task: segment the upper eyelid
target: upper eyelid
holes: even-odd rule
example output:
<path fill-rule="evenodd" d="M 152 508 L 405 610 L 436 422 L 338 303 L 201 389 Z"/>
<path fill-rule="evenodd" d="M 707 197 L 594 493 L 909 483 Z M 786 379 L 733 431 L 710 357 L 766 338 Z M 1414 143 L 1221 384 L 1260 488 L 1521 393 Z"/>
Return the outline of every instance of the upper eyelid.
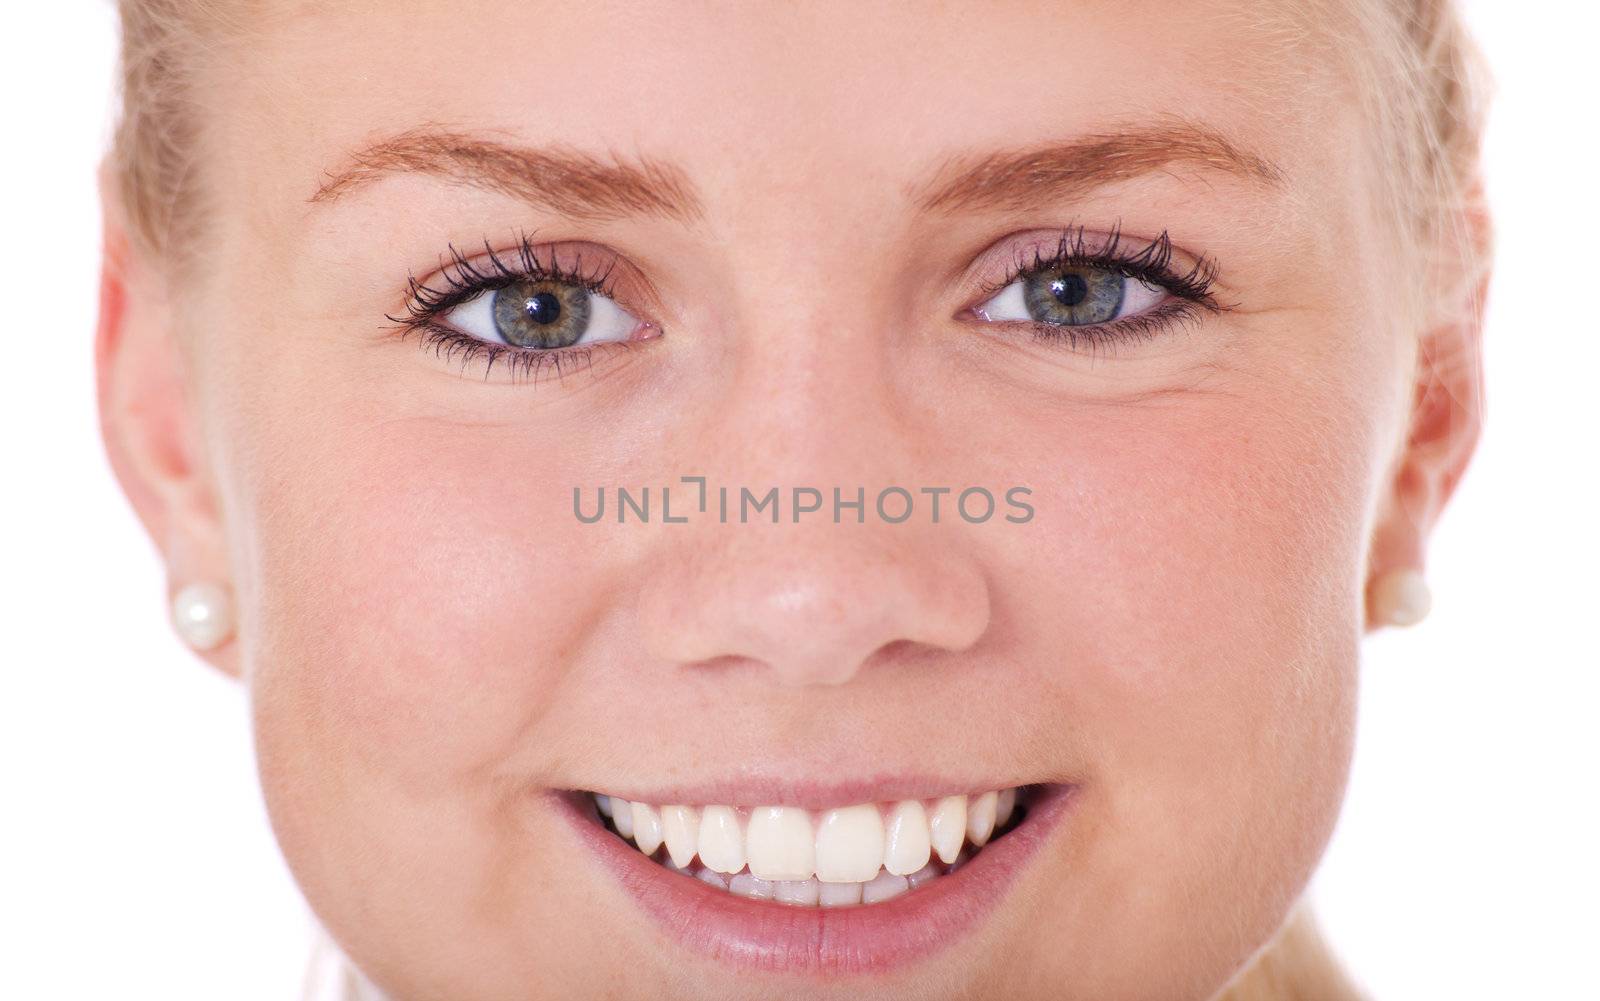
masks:
<path fill-rule="evenodd" d="M 1153 238 L 1129 238 L 1123 234 L 1119 224 L 1104 232 L 1091 232 L 1080 226 L 1071 226 L 1058 230 L 1035 231 L 1047 235 L 1034 239 L 998 241 L 980 255 L 979 263 L 999 255 L 1008 278 L 990 283 L 997 289 L 1003 287 L 1018 275 L 1064 260 L 1124 267 L 1143 273 L 1176 273 L 1171 265 L 1175 257 L 1190 258 L 1173 245 L 1166 231 Z M 1203 255 L 1194 259 L 1196 266 L 1209 260 Z"/>
<path fill-rule="evenodd" d="M 439 274 L 454 285 L 463 285 L 462 275 L 485 288 L 494 287 L 500 282 L 513 282 L 537 274 L 558 274 L 567 280 L 577 281 L 609 294 L 612 289 L 611 276 L 619 261 L 614 253 L 603 272 L 592 276 L 586 273 L 581 249 L 574 252 L 572 264 L 564 264 L 558 255 L 564 244 L 534 245 L 524 235 L 516 247 L 508 251 L 495 251 L 486 239 L 481 257 L 467 258 L 452 244 L 449 248 L 451 262 L 440 269 Z M 477 263 L 481 260 L 489 262 L 493 268 L 493 274 L 485 274 Z M 548 261 L 540 262 L 539 256 L 540 249 L 549 250 Z M 511 258 L 514 263 L 507 264 L 507 258 Z"/>
<path fill-rule="evenodd" d="M 599 246 L 579 241 L 533 244 L 524 233 L 515 248 L 496 251 L 486 239 L 482 253 L 469 257 L 452 244 L 447 247 L 448 261 L 441 258 L 440 266 L 425 279 L 418 279 L 414 273 L 408 276 L 404 317 L 389 316 L 389 320 L 404 325 L 435 321 L 444 313 L 478 297 L 533 275 L 556 274 L 563 280 L 577 283 L 617 300 L 616 281 L 611 277 L 621 262 L 620 256 L 602 247 L 609 259 L 601 273 L 591 275 L 581 248 Z M 563 248 L 568 248 L 571 261 L 563 261 Z"/>

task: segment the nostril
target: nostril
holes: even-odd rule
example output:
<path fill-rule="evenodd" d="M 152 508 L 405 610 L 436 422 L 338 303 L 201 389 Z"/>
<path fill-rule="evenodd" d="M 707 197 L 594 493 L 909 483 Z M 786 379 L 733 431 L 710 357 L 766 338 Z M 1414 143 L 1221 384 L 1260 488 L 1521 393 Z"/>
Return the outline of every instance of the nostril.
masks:
<path fill-rule="evenodd" d="M 827 525 L 798 527 L 734 526 L 700 537 L 662 533 L 661 570 L 650 574 L 639 594 L 638 619 L 646 646 L 659 657 L 677 665 L 715 666 L 735 661 L 767 667 L 782 684 L 794 686 L 846 684 L 885 651 L 908 654 L 914 646 L 953 652 L 971 648 L 988 629 L 990 610 L 989 588 L 973 554 L 945 539 L 892 525 L 875 529 Z"/>

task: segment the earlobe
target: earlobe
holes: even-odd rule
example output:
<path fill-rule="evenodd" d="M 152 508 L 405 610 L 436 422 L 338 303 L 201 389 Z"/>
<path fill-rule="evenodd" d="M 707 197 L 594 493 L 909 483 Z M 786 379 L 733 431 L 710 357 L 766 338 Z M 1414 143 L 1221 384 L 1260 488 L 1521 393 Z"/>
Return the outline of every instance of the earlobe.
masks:
<path fill-rule="evenodd" d="M 185 382 L 185 367 L 160 269 L 128 233 L 115 190 L 114 175 L 102 167 L 101 186 L 104 225 L 99 314 L 95 347 L 96 382 L 101 434 L 112 471 L 167 566 L 169 599 L 196 582 L 226 583 L 231 581 L 214 489 L 204 457 Z M 204 656 L 225 673 L 238 674 L 231 643 L 219 641 Z"/>
<path fill-rule="evenodd" d="M 1462 479 L 1479 442 L 1485 410 L 1481 339 L 1488 280 L 1488 221 L 1480 203 L 1472 202 L 1473 210 L 1462 214 L 1467 238 L 1460 250 L 1461 280 L 1452 284 L 1460 291 L 1446 301 L 1441 317 L 1419 338 L 1412 398 L 1404 445 L 1391 468 L 1386 493 L 1377 517 L 1367 563 L 1366 631 L 1385 624 L 1410 625 L 1424 617 L 1431 604 L 1423 574 L 1427 539 Z"/>

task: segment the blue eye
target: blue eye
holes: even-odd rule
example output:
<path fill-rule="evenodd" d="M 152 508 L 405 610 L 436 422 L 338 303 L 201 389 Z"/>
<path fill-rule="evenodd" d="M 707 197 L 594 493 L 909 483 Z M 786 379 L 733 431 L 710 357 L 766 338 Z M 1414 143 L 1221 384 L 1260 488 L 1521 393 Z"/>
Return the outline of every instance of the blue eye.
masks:
<path fill-rule="evenodd" d="M 478 294 L 440 314 L 452 327 L 488 343 L 533 350 L 553 350 L 584 344 L 627 340 L 641 323 L 609 297 L 573 282 L 556 279 L 522 279 Z"/>
<path fill-rule="evenodd" d="M 1170 294 L 1165 290 L 1112 268 L 1068 264 L 1023 273 L 975 310 L 984 319 L 992 321 L 1024 321 L 1049 326 L 1087 326 L 1103 324 L 1144 314 L 1158 307 Z"/>

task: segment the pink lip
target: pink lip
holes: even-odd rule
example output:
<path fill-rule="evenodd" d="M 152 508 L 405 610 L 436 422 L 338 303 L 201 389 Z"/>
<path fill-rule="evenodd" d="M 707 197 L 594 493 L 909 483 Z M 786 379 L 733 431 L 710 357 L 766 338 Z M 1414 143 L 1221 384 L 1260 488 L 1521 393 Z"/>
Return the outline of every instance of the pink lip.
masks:
<path fill-rule="evenodd" d="M 1044 786 L 1021 824 L 988 845 L 958 870 L 886 902 L 842 908 L 809 908 L 741 897 L 716 889 L 657 864 L 598 824 L 584 794 L 553 794 L 585 844 L 664 931 L 691 950 L 741 969 L 826 976 L 885 972 L 948 946 L 969 931 L 1000 902 L 1010 884 L 1046 839 L 1073 799 L 1071 785 Z"/>
<path fill-rule="evenodd" d="M 965 786 L 949 777 L 898 774 L 839 781 L 798 781 L 777 776 L 748 775 L 715 782 L 633 789 L 608 787 L 596 790 L 634 802 L 657 804 L 781 804 L 819 811 L 843 804 L 875 802 L 884 803 L 907 799 L 929 800 L 963 793 L 974 796 L 991 789 L 1005 788 L 1008 783 L 991 777 L 973 780 Z"/>

